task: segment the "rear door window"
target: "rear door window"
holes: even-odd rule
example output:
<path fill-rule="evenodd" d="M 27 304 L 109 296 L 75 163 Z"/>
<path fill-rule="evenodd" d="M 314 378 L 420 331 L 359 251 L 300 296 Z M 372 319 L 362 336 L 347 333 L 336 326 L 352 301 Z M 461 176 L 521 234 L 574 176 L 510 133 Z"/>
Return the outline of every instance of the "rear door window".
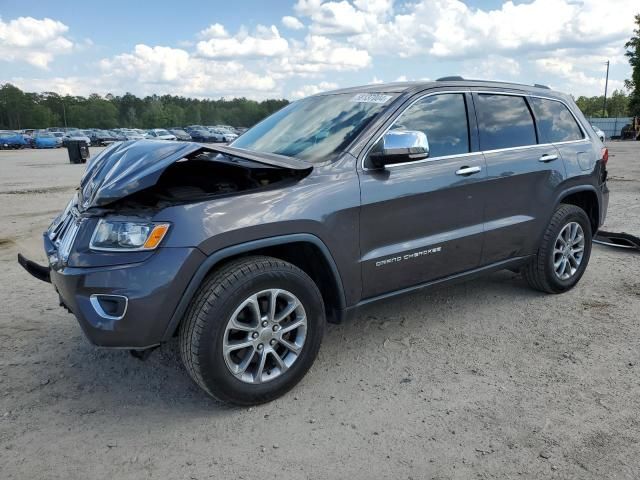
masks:
<path fill-rule="evenodd" d="M 583 132 L 576 121 L 574 116 L 564 104 L 556 100 L 537 98 L 530 98 L 530 102 L 537 122 L 541 143 L 551 143 L 580 140 L 584 138 Z"/>
<path fill-rule="evenodd" d="M 427 137 L 429 145 L 429 158 L 469 153 L 469 134 L 467 112 L 464 94 L 451 94 L 443 93 L 425 97 L 406 109 L 395 122 L 392 129 L 423 131 Z"/>
<path fill-rule="evenodd" d="M 520 96 L 493 94 L 478 94 L 476 106 L 481 150 L 491 150 L 532 145 L 537 143 L 534 121 L 525 99 Z"/>

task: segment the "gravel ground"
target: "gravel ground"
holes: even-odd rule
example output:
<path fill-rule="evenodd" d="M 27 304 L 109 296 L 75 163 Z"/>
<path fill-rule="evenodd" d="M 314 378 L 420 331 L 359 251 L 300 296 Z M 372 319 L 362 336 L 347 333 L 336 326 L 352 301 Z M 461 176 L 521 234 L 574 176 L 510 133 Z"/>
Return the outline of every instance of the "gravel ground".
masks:
<path fill-rule="evenodd" d="M 517 275 L 505 271 L 457 286 L 417 293 L 368 308 L 351 322 L 330 327 L 314 368 L 290 394 L 267 405 L 246 409 L 230 408 L 210 400 L 193 384 L 180 364 L 176 341 L 164 346 L 143 363 L 124 352 L 97 349 L 88 344 L 74 318 L 59 307 L 53 289 L 22 272 L 15 259 L 19 251 L 44 263 L 40 235 L 54 215 L 64 207 L 84 168 L 67 162 L 65 151 L 0 151 L 0 295 L 3 300 L 0 315 L 0 477 L 4 479 L 169 478 L 314 478 L 414 478 L 570 478 L 589 479 L 640 478 L 640 277 L 640 254 L 594 245 L 591 263 L 579 285 L 569 293 L 553 296 L 533 292 Z M 611 197 L 606 229 L 640 234 L 640 143 L 611 143 L 609 161 Z"/>

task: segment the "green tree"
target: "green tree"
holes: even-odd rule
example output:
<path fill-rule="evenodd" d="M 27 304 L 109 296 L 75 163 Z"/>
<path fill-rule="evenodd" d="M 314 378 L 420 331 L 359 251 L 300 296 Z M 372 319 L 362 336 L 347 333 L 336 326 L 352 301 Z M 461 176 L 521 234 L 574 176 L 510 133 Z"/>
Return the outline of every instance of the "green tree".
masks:
<path fill-rule="evenodd" d="M 631 79 L 626 80 L 625 83 L 626 88 L 631 91 L 629 102 L 629 109 L 632 116 L 640 116 L 640 13 L 634 16 L 637 27 L 631 39 L 625 44 L 626 52 L 625 54 L 629 60 L 629 62 L 632 67 L 632 74 Z"/>

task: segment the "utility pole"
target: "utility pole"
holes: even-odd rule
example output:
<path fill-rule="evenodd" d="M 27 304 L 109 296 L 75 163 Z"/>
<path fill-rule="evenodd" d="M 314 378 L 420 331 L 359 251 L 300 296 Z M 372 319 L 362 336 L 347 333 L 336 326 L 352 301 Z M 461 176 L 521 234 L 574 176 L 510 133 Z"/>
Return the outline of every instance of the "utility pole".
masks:
<path fill-rule="evenodd" d="M 605 89 L 603 107 L 602 117 L 605 117 L 606 113 L 607 97 L 608 82 L 609 68 L 609 63 L 610 65 L 609 59 L 606 63 L 607 68 L 606 73 Z"/>
<path fill-rule="evenodd" d="M 65 108 L 64 99 L 62 102 L 63 111 L 63 115 L 64 123 L 65 128 L 67 128 L 66 110 Z"/>

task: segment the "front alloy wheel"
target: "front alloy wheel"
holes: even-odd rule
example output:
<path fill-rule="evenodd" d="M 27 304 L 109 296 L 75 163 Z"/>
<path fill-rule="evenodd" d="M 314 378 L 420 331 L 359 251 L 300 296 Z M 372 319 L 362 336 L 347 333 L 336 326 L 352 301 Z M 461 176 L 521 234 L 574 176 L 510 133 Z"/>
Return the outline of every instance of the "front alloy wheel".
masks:
<path fill-rule="evenodd" d="M 281 396 L 296 385 L 310 368 L 319 350 L 326 323 L 323 299 L 316 284 L 304 271 L 289 263 L 272 257 L 254 256 L 233 260 L 211 274 L 200 288 L 180 326 L 180 351 L 183 362 L 190 375 L 201 388 L 217 399 L 239 405 L 252 405 L 266 402 Z"/>
<path fill-rule="evenodd" d="M 297 360 L 305 342 L 307 329 L 307 319 L 305 310 L 298 298 L 288 291 L 279 289 L 268 289 L 257 293 L 244 300 L 232 315 L 227 324 L 223 339 L 223 352 L 226 365 L 234 376 L 240 380 L 250 384 L 267 382 L 277 378 L 289 369 Z"/>

